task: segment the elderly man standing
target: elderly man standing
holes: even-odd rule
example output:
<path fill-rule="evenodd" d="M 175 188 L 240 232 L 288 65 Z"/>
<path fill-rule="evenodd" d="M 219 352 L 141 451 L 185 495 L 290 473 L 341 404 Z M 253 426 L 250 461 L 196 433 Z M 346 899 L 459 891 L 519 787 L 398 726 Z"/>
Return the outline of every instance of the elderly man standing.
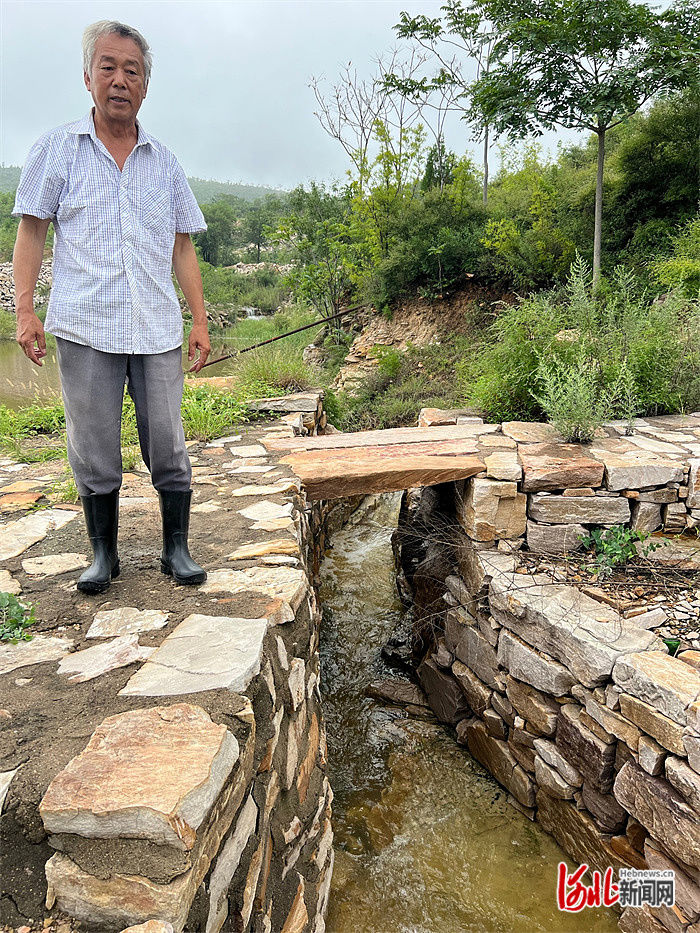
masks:
<path fill-rule="evenodd" d="M 181 348 L 183 337 L 182 315 L 172 281 L 173 269 L 192 313 L 193 325 L 189 338 L 190 371 L 200 371 L 210 351 L 201 278 L 190 234 L 207 228 L 179 162 L 166 147 L 145 133 L 136 118 L 147 91 L 153 58 L 140 32 L 118 22 L 102 21 L 87 27 L 83 39 L 84 81 L 95 105 L 83 119 L 48 132 L 31 149 L 17 190 L 14 214 L 21 216 L 14 255 L 17 339 L 29 359 L 40 366 L 46 353 L 44 330 L 32 304 L 49 223 L 55 226 L 53 281 L 45 329 L 55 335 L 66 417 L 68 457 L 82 502 L 95 560 L 78 581 L 78 589 L 87 593 L 103 592 L 119 572 L 117 540 L 119 490 L 122 480 L 120 431 L 124 384 L 134 400 L 141 451 L 160 499 L 163 531 L 161 570 L 183 584 L 201 584 L 207 575 L 189 555 L 187 542 L 191 496 L 191 470 L 181 418 L 183 379 Z"/>

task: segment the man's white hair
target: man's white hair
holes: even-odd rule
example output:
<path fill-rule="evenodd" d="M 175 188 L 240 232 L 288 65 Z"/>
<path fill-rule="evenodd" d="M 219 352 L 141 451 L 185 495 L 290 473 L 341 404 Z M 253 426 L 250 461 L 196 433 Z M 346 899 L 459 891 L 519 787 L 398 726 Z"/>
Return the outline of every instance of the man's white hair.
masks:
<path fill-rule="evenodd" d="M 117 21 L 102 20 L 89 25 L 84 32 L 82 41 L 83 63 L 84 72 L 90 74 L 97 39 L 103 36 L 113 34 L 132 39 L 139 47 L 142 53 L 144 64 L 144 72 L 145 84 L 149 83 L 152 66 L 152 54 L 147 42 L 141 33 L 134 28 Z"/>

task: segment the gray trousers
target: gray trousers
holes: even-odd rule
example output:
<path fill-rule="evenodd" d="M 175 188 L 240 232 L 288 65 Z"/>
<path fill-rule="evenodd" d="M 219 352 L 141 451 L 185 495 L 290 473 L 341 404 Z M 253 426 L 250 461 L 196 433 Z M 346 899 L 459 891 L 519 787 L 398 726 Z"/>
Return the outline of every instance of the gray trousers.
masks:
<path fill-rule="evenodd" d="M 121 416 L 125 383 L 134 402 L 142 458 L 150 471 L 154 487 L 161 491 L 187 491 L 191 484 L 191 466 L 185 443 L 181 414 L 183 379 L 181 348 L 158 354 L 131 355 L 104 352 L 57 337 L 57 353 L 66 418 L 68 459 L 74 475 L 79 495 L 106 494 L 120 488 L 122 482 L 121 435 Z"/>

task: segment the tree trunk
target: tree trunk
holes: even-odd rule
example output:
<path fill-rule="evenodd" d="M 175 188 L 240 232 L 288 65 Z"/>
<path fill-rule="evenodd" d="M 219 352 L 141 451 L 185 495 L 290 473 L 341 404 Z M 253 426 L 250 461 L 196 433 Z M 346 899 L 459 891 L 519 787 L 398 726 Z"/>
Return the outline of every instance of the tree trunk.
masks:
<path fill-rule="evenodd" d="M 488 176 L 489 170 L 488 159 L 489 137 L 489 128 L 487 124 L 484 128 L 484 138 L 483 161 L 483 204 L 486 208 L 488 195 Z"/>
<path fill-rule="evenodd" d="M 603 177 L 605 153 L 605 128 L 597 129 L 598 141 L 597 167 L 595 201 L 594 226 L 593 267 L 593 292 L 597 293 L 600 283 L 601 245 L 602 210 L 603 192 Z"/>

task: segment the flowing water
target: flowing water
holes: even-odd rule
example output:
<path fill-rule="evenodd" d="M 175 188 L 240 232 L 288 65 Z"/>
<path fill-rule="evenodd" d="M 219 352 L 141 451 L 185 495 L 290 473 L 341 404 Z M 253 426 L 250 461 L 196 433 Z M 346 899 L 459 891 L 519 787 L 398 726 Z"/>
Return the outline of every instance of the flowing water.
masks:
<path fill-rule="evenodd" d="M 440 725 L 406 718 L 402 711 L 388 708 L 364 696 L 364 688 L 373 680 L 392 675 L 380 659 L 380 650 L 401 619 L 401 607 L 396 595 L 390 537 L 396 525 L 399 497 L 384 496 L 337 534 L 323 564 L 321 594 L 324 613 L 321 646 L 323 699 L 328 734 L 330 779 L 334 790 L 335 865 L 327 924 L 328 933 L 531 933 L 613 933 L 617 928 L 614 913 L 603 910 L 586 910 L 574 916 L 558 913 L 555 898 L 557 864 L 565 854 L 539 826 L 530 822 L 506 802 L 504 791 Z"/>

